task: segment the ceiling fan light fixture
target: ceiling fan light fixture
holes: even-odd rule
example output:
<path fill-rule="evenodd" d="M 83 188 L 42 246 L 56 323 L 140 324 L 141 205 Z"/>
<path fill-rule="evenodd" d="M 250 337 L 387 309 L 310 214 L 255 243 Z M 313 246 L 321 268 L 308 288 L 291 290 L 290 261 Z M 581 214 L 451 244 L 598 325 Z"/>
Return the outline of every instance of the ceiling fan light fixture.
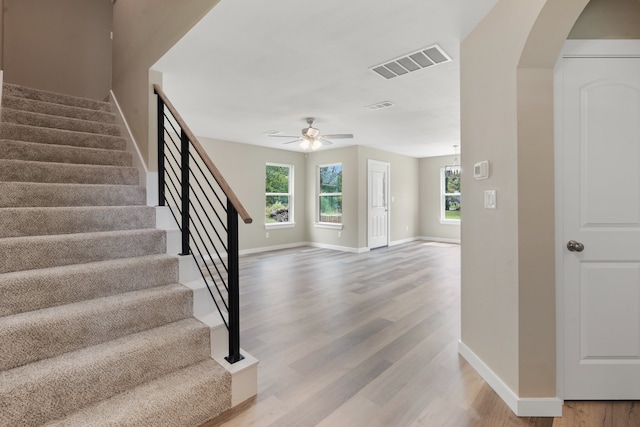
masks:
<path fill-rule="evenodd" d="M 300 146 L 301 148 L 305 150 L 309 148 L 311 144 L 308 138 L 305 138 L 301 141 Z"/>
<path fill-rule="evenodd" d="M 311 146 L 312 150 L 316 150 L 321 147 L 322 143 L 317 139 L 313 139 Z"/>
<path fill-rule="evenodd" d="M 446 165 L 445 168 L 445 177 L 449 178 L 452 177 L 460 177 L 462 171 L 458 158 L 458 145 L 453 145 L 455 154 L 454 155 L 453 165 Z"/>
<path fill-rule="evenodd" d="M 305 129 L 303 129 L 303 134 L 311 138 L 314 138 L 318 136 L 319 132 L 319 131 L 317 128 L 309 127 Z"/>

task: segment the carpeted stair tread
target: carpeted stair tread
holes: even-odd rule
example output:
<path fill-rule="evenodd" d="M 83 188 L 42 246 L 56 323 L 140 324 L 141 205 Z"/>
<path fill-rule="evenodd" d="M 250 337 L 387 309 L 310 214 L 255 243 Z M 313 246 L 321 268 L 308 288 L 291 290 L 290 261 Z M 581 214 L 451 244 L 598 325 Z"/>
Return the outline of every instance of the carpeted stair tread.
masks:
<path fill-rule="evenodd" d="M 57 93 L 7 83 L 3 83 L 3 96 L 10 96 L 26 98 L 41 101 L 52 103 L 65 105 L 82 108 L 99 110 L 109 112 L 111 111 L 110 103 L 101 101 Z"/>
<path fill-rule="evenodd" d="M 231 374 L 211 359 L 210 328 L 193 318 L 193 291 L 178 283 L 180 258 L 166 254 L 166 232 L 155 228 L 155 209 L 146 205 L 146 190 L 140 185 L 138 173 L 110 103 L 48 92 L 5 83 L 3 87 L 3 108 L 0 112 L 0 315 L 0 426 L 190 426 L 199 426 L 231 407 Z"/>
<path fill-rule="evenodd" d="M 130 335 L 111 341 L 37 362 L 0 373 L 0 407 L 2 411 L 2 425 L 41 425 L 49 420 L 63 417 L 82 408 L 184 368 L 203 361 L 209 358 L 209 329 L 203 324 L 192 318 L 171 323 L 160 327 Z"/>
<path fill-rule="evenodd" d="M 17 237 L 41 235 L 64 234 L 149 228 L 155 228 L 155 208 L 150 206 L 89 206 L 85 207 L 30 207 L 0 208 L 0 238 L 9 237 Z"/>
<path fill-rule="evenodd" d="M 178 259 L 164 254 L 139 257 L 118 259 L 82 264 L 6 273 L 0 276 L 0 316 L 11 315 L 29 311 L 127 292 L 178 282 Z"/>
<path fill-rule="evenodd" d="M 60 145 L 115 150 L 125 150 L 126 146 L 126 142 L 124 138 L 119 136 L 95 134 L 93 133 L 65 130 L 11 123 L 0 123 L 0 139 L 4 139 Z"/>
<path fill-rule="evenodd" d="M 16 110 L 26 111 L 51 115 L 105 123 L 116 123 L 116 118 L 113 113 L 100 110 L 81 108 L 20 97 L 8 96 L 4 95 L 2 99 L 2 104 L 3 108 L 10 108 Z"/>
<path fill-rule="evenodd" d="M 1 113 L 2 123 L 13 123 L 48 128 L 91 133 L 96 134 L 119 136 L 122 134 L 119 126 L 115 124 L 100 122 L 95 122 L 84 120 L 31 112 L 19 110 L 3 107 Z"/>
<path fill-rule="evenodd" d="M 206 360 L 153 381 L 81 410 L 69 417 L 46 424 L 47 427 L 89 426 L 94 427 L 195 427 L 219 415 L 231 407 L 231 376 L 213 360 Z"/>
<path fill-rule="evenodd" d="M 163 254 L 138 257 L 116 259 L 89 263 L 13 272 L 0 275 L 0 317 L 102 297 L 176 283 L 178 282 L 178 257 Z"/>
<path fill-rule="evenodd" d="M 84 184 L 102 184 L 135 185 L 139 183 L 138 169 L 130 167 L 73 164 L 0 159 L 0 181 L 17 182 L 67 183 Z"/>
<path fill-rule="evenodd" d="M 146 201 L 146 194 L 145 189 L 139 186 L 127 185 L 82 184 L 60 184 L 16 182 L 0 182 L 0 207 L 19 207 L 90 206 L 106 206 L 143 205 Z"/>
<path fill-rule="evenodd" d="M 0 370 L 11 369 L 34 362 L 105 342 L 187 318 L 192 316 L 192 293 L 187 287 L 177 284 L 168 285 L 74 303 L 0 318 L 0 342 L 12 344 L 0 346 Z"/>
<path fill-rule="evenodd" d="M 128 167 L 132 166 L 132 156 L 129 152 L 118 150 L 109 150 L 94 148 L 89 148 L 33 142 L 9 140 L 0 140 L 0 159 L 7 159 L 31 161 L 42 161 L 58 163 L 122 166 Z"/>
<path fill-rule="evenodd" d="M 0 273 L 85 263 L 105 260 L 165 253 L 166 249 L 166 234 L 163 230 L 153 229 L 141 229 L 139 230 L 125 230 L 102 232 L 56 235 L 17 237 L 0 239 L 0 253 L 4 254 L 0 267 Z"/>

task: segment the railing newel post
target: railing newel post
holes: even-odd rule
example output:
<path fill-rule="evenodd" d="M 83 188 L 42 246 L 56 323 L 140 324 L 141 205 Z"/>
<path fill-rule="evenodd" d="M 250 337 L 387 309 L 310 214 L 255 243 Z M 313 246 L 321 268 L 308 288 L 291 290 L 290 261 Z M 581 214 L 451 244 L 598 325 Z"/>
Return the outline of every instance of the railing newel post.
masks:
<path fill-rule="evenodd" d="M 225 359 L 232 364 L 244 359 L 240 352 L 240 328 L 239 297 L 239 256 L 238 233 L 238 214 L 232 202 L 228 199 L 227 204 L 228 250 L 228 285 L 229 311 L 228 316 L 229 332 L 229 354 Z"/>

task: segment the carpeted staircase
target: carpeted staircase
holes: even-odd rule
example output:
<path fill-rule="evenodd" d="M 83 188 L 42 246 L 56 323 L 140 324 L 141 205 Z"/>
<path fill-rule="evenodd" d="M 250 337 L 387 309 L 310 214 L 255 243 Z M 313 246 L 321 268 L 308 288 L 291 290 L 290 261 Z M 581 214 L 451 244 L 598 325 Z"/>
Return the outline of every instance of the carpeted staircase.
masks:
<path fill-rule="evenodd" d="M 145 206 L 145 190 L 138 186 L 138 176 L 108 103 L 61 95 L 4 84 L 0 128 L 0 426 L 197 426 L 231 407 L 231 376 L 210 357 L 210 329 L 192 317 L 192 297 L 190 289 L 178 284 L 178 258 L 166 255 L 166 232 L 155 229 L 155 208 Z"/>

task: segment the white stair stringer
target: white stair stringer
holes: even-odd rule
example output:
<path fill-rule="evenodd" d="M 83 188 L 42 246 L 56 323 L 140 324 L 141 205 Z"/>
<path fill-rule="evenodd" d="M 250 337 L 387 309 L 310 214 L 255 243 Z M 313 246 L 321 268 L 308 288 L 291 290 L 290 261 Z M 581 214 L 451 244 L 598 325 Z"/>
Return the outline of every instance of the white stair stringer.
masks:
<path fill-rule="evenodd" d="M 210 328 L 211 357 L 232 375 L 232 408 L 258 394 L 257 393 L 258 369 L 259 360 L 241 348 L 241 353 L 244 359 L 231 365 L 225 358 L 228 354 L 226 350 L 229 342 L 228 332 L 195 261 L 191 255 L 179 257 L 179 277 L 180 283 L 192 290 L 193 300 L 193 316 Z M 156 227 L 167 231 L 167 254 L 175 254 L 181 251 L 181 236 L 180 231 L 168 207 L 156 207 Z M 215 286 L 212 282 L 210 286 L 215 295 Z"/>

